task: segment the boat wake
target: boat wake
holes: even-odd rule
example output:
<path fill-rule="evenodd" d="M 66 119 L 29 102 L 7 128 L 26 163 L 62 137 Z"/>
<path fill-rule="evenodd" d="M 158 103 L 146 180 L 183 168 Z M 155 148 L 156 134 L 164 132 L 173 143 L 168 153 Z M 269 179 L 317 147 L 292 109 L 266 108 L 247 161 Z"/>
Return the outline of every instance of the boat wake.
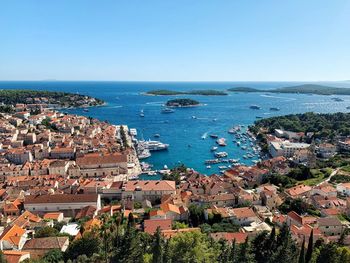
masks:
<path fill-rule="evenodd" d="M 117 105 L 113 106 L 108 106 L 105 108 L 121 108 L 124 106 L 120 105 Z"/>
<path fill-rule="evenodd" d="M 157 102 L 148 102 L 145 104 L 150 105 L 162 105 L 166 103 L 163 101 L 159 101 Z"/>
<path fill-rule="evenodd" d="M 271 95 L 261 94 L 260 96 L 269 98 L 282 99 L 286 100 L 287 101 L 292 101 L 296 100 L 296 98 L 284 97 L 275 96 Z"/>

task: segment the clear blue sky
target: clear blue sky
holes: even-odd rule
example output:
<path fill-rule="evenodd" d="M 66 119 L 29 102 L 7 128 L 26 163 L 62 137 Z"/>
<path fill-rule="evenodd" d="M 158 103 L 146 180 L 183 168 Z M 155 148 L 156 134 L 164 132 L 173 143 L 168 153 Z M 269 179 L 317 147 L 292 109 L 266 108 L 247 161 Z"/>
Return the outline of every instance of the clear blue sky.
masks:
<path fill-rule="evenodd" d="M 0 80 L 41 80 L 46 79 L 69 80 L 177 80 L 181 81 L 208 80 L 216 81 L 245 80 L 339 80 L 350 79 L 350 0 L 158 0 L 97 0 L 93 1 L 85 0 L 0 0 Z"/>

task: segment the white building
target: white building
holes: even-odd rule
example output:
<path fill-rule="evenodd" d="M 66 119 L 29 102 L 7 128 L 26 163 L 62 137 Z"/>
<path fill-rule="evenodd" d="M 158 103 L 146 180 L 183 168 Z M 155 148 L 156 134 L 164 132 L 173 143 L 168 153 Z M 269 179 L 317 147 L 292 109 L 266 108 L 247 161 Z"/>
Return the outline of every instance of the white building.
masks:
<path fill-rule="evenodd" d="M 310 147 L 310 144 L 304 143 L 294 143 L 287 141 L 273 141 L 269 143 L 269 151 L 272 157 L 283 156 L 287 158 L 293 157 L 296 151 L 299 151 L 303 149 L 308 149 L 306 148 Z"/>

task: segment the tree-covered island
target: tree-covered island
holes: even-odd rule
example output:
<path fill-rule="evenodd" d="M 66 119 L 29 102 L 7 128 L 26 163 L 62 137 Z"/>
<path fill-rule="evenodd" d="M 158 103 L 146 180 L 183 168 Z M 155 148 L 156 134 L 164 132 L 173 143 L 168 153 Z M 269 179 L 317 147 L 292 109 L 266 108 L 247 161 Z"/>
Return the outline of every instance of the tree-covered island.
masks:
<path fill-rule="evenodd" d="M 217 90 L 202 90 L 182 91 L 177 91 L 162 89 L 158 90 L 154 90 L 148 91 L 144 94 L 148 95 L 163 96 L 183 95 L 194 95 L 213 96 L 223 96 L 228 95 L 226 92 Z"/>
<path fill-rule="evenodd" d="M 25 104 L 45 104 L 54 107 L 86 107 L 102 105 L 104 104 L 104 101 L 100 99 L 85 95 L 69 93 L 65 92 L 47 91 L 31 90 L 0 90 L 0 104 L 6 105 Z"/>
<path fill-rule="evenodd" d="M 236 87 L 228 89 L 228 91 L 233 92 L 258 92 L 281 93 L 295 93 L 304 94 L 327 95 L 350 95 L 350 89 L 346 88 L 343 88 L 327 86 L 314 84 L 305 84 L 301 85 L 287 87 L 284 87 L 272 89 L 259 89 L 248 87 Z"/>
<path fill-rule="evenodd" d="M 197 101 L 192 99 L 188 99 L 186 98 L 184 99 L 175 99 L 167 101 L 166 106 L 169 107 L 189 107 L 198 106 L 201 104 Z"/>

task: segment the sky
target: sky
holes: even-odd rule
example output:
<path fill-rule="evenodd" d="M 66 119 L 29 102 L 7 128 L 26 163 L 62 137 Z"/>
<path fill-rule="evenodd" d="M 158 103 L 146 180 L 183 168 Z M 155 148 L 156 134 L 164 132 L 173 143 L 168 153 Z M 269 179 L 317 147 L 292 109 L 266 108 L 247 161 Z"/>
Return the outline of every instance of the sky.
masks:
<path fill-rule="evenodd" d="M 0 0 L 0 80 L 102 80 L 157 81 L 314 81 L 350 80 L 350 0 L 171 0 L 21 0 Z"/>

